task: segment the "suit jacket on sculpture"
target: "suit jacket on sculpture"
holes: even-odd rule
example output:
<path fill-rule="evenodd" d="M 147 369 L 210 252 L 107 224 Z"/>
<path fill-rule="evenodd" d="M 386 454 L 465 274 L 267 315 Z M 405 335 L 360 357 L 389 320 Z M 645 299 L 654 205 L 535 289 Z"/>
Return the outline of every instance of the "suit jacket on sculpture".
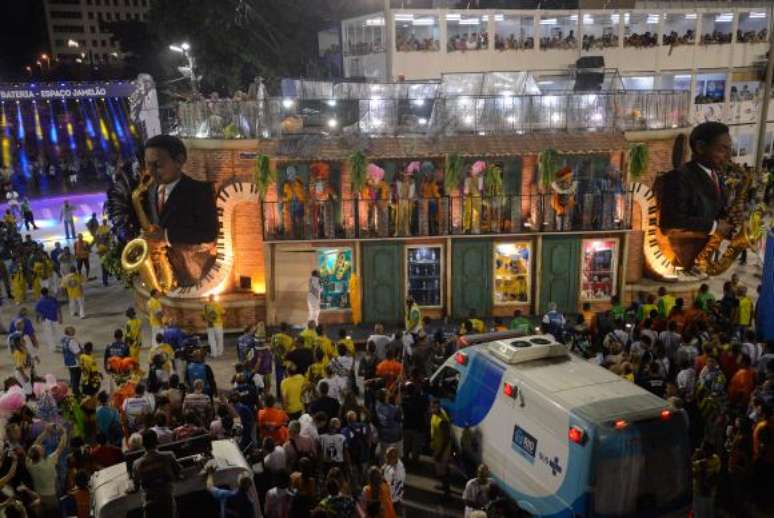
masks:
<path fill-rule="evenodd" d="M 661 185 L 658 189 L 660 210 L 660 225 L 663 230 L 686 230 L 709 234 L 715 222 L 722 216 L 724 207 L 723 185 L 722 178 L 719 178 L 720 186 L 720 194 L 709 175 L 695 162 L 691 161 L 679 168 L 666 173 L 660 181 Z"/>
<path fill-rule="evenodd" d="M 167 238 L 170 243 L 195 244 L 213 242 L 217 239 L 218 225 L 217 212 L 212 187 L 210 183 L 195 180 L 188 176 L 183 174 L 165 203 L 159 215 L 157 209 L 157 201 L 158 191 L 155 187 L 148 192 L 146 209 L 152 222 L 158 225 L 167 232 Z"/>

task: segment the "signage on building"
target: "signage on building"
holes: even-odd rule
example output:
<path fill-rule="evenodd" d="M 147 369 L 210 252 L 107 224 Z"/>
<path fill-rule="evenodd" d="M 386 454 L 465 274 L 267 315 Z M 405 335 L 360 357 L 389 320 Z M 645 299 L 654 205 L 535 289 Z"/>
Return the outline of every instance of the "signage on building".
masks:
<path fill-rule="evenodd" d="M 83 99 L 109 97 L 127 97 L 132 94 L 135 88 L 131 82 L 121 82 L 119 83 L 94 83 L 90 84 L 72 83 L 32 84 L 6 85 L 0 84 L 0 100 L 7 101 L 20 101 L 62 99 Z"/>

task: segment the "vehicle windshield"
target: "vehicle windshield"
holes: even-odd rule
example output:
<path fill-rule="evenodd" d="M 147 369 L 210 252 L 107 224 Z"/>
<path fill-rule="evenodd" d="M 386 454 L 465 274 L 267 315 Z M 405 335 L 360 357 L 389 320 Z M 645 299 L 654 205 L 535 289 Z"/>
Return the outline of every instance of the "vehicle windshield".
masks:
<path fill-rule="evenodd" d="M 594 516 L 624 516 L 633 517 L 660 516 L 672 510 L 678 510 L 688 502 L 690 486 L 690 448 L 686 423 L 681 415 L 673 415 L 668 421 L 654 420 L 634 423 L 619 431 L 610 426 L 599 439 L 595 453 Z"/>

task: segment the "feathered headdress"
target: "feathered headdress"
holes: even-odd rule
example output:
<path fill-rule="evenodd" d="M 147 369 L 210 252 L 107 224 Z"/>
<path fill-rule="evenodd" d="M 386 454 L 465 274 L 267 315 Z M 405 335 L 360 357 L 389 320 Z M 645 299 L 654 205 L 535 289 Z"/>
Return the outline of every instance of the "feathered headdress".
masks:
<path fill-rule="evenodd" d="M 406 167 L 404 171 L 406 174 L 410 175 L 414 175 L 415 173 L 419 173 L 421 168 L 421 165 L 419 161 L 411 161 Z"/>
<path fill-rule="evenodd" d="M 477 176 L 486 169 L 486 163 L 483 161 L 479 160 L 472 164 L 471 169 L 470 169 L 472 176 Z"/>
<path fill-rule="evenodd" d="M 310 167 L 313 178 L 317 180 L 325 180 L 329 178 L 330 168 L 328 164 L 323 162 L 314 162 Z"/>
<path fill-rule="evenodd" d="M 367 176 L 370 181 L 378 182 L 383 180 L 385 173 L 384 169 L 373 163 L 369 163 L 367 167 Z"/>

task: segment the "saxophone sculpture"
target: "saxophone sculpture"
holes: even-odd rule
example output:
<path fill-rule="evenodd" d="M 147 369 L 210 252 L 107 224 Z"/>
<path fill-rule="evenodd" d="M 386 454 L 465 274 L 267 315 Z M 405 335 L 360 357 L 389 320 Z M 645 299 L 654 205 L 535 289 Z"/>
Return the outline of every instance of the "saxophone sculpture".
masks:
<path fill-rule="evenodd" d="M 121 256 L 121 264 L 125 271 L 132 273 L 138 272 L 141 279 L 149 289 L 156 289 L 162 293 L 172 290 L 175 286 L 174 274 L 167 256 L 165 245 L 152 244 L 141 236 L 132 240 L 125 246 Z M 144 198 L 148 191 L 155 183 L 150 174 L 144 173 L 141 177 L 138 187 L 133 190 L 131 196 L 132 204 L 143 232 L 151 232 L 155 227 L 150 221 L 143 206 Z"/>
<path fill-rule="evenodd" d="M 728 211 L 728 220 L 735 229 L 735 234 L 728 239 L 728 244 L 717 260 L 715 257 L 725 239 L 717 232 L 713 233 L 705 246 L 695 259 L 695 265 L 702 272 L 713 276 L 725 272 L 731 266 L 742 251 L 747 248 L 755 248 L 763 235 L 763 210 L 758 206 L 751 211 L 747 210 L 747 202 L 751 191 L 754 187 L 755 170 L 746 171 L 735 163 L 730 166 L 730 180 L 728 184 L 732 186 L 733 199 Z"/>

